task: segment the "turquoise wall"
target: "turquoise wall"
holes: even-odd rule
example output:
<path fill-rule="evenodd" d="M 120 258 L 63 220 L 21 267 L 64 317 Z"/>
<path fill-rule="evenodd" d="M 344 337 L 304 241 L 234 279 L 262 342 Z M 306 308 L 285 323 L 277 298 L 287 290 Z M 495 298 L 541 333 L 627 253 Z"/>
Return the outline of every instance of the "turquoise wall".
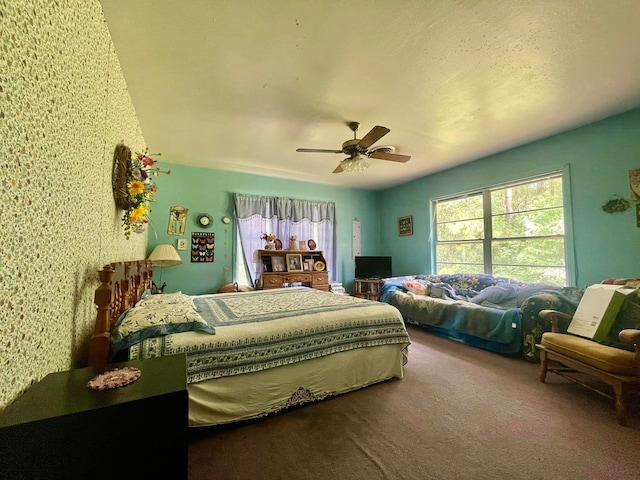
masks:
<path fill-rule="evenodd" d="M 636 225 L 635 206 L 622 213 L 610 214 L 603 212 L 601 206 L 614 196 L 629 198 L 628 170 L 640 168 L 640 108 L 617 116 L 435 174 L 380 192 L 379 196 L 381 233 L 380 246 L 381 255 L 393 255 L 394 275 L 399 275 L 431 272 L 429 228 L 429 209 L 431 199 L 516 180 L 529 176 L 566 168 L 569 173 L 570 198 L 566 200 L 572 216 L 573 243 L 574 247 L 572 261 L 575 267 L 571 277 L 579 287 L 599 282 L 608 277 L 640 277 L 640 230 Z M 397 217 L 413 215 L 414 236 L 399 237 L 397 233 Z"/>
<path fill-rule="evenodd" d="M 362 255 L 392 255 L 394 275 L 431 272 L 429 228 L 429 206 L 432 199 L 564 169 L 568 176 L 569 245 L 574 247 L 569 256 L 572 284 L 585 286 L 609 277 L 636 277 L 640 275 L 640 229 L 636 228 L 635 207 L 622 213 L 610 214 L 603 212 L 601 206 L 614 196 L 629 198 L 628 170 L 640 168 L 640 108 L 630 112 L 438 173 L 380 192 L 344 188 L 268 177 L 162 163 L 163 169 L 170 168 L 173 174 L 163 178 L 152 211 L 147 255 L 158 243 L 170 243 L 176 246 L 178 237 L 190 240 L 191 232 L 215 232 L 215 263 L 190 263 L 189 250 L 181 251 L 182 265 L 165 269 L 162 275 L 169 291 L 181 290 L 189 294 L 208 293 L 231 281 L 234 246 L 234 224 L 227 226 L 220 221 L 224 215 L 233 216 L 233 192 L 332 201 L 336 202 L 337 222 L 337 272 L 331 272 L 331 278 L 342 281 L 348 290 L 352 290 L 354 267 L 351 244 L 352 236 L 351 226 L 354 219 L 362 221 Z M 167 231 L 170 207 L 178 205 L 189 209 L 185 235 L 180 237 L 169 235 Z M 412 236 L 398 237 L 397 218 L 405 215 L 413 215 L 414 232 Z M 214 219 L 213 227 L 202 229 L 196 222 L 198 214 L 209 213 Z"/>
<path fill-rule="evenodd" d="M 181 265 L 164 269 L 161 280 L 167 283 L 166 292 L 181 291 L 188 294 L 200 294 L 214 292 L 221 286 L 232 281 L 235 224 L 224 225 L 221 220 L 224 215 L 233 216 L 233 193 L 278 196 L 302 199 L 332 201 L 336 203 L 337 257 L 337 272 L 330 272 L 330 278 L 342 281 L 347 289 L 353 288 L 354 264 L 352 254 L 352 222 L 355 218 L 361 222 L 362 232 L 362 255 L 375 255 L 379 254 L 379 223 L 377 197 L 377 192 L 230 172 L 165 163 L 160 156 L 162 170 L 171 169 L 171 175 L 161 177 L 150 216 L 151 226 L 149 230 L 147 257 L 157 244 L 169 243 L 177 246 L 178 238 L 185 238 L 190 244 L 191 232 L 215 232 L 215 259 L 213 263 L 190 263 L 189 249 L 178 252 L 183 262 Z M 177 205 L 189 208 L 184 237 L 167 234 L 170 208 Z M 204 212 L 211 215 L 215 221 L 210 228 L 204 229 L 197 224 L 197 217 Z M 158 280 L 160 272 L 156 267 L 154 277 Z"/>

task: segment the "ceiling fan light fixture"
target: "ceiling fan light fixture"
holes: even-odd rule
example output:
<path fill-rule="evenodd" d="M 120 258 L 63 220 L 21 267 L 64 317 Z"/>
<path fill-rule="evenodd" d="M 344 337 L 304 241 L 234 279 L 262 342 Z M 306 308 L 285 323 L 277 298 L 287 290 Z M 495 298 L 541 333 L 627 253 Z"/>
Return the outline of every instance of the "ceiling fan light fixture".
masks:
<path fill-rule="evenodd" d="M 342 170 L 346 172 L 353 173 L 362 172 L 371 165 L 366 160 L 367 157 L 363 155 L 357 155 L 357 156 L 343 160 L 341 163 Z"/>

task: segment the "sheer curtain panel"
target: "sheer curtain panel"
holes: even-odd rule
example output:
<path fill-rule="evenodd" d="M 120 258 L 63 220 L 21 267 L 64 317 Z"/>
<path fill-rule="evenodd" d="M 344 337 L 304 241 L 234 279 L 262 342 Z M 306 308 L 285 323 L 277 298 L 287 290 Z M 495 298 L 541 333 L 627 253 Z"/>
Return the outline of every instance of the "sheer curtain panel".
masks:
<path fill-rule="evenodd" d="M 234 198 L 240 243 L 240 248 L 246 269 L 253 283 L 257 280 L 257 262 L 256 251 L 264 248 L 265 241 L 261 238 L 262 233 L 271 233 L 281 240 L 284 248 L 288 248 L 290 236 L 296 236 L 297 241 L 313 239 L 317 245 L 316 249 L 323 251 L 327 264 L 327 268 L 331 275 L 335 275 L 335 202 L 330 202 L 240 194 L 235 194 Z"/>

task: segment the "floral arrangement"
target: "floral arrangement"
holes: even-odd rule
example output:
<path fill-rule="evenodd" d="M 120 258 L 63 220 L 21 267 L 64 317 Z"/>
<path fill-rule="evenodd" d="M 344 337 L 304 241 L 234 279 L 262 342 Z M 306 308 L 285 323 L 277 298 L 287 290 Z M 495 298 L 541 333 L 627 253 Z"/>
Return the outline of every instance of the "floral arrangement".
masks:
<path fill-rule="evenodd" d="M 132 158 L 127 173 L 127 187 L 128 207 L 124 209 L 124 213 L 122 219 L 126 238 L 129 239 L 131 232 L 140 233 L 144 232 L 144 225 L 149 222 L 148 215 L 153 195 L 157 192 L 157 188 L 153 179 L 161 173 L 170 174 L 171 170 L 161 171 L 159 167 L 155 166 L 156 161 L 148 155 L 146 149 L 144 153 L 137 153 Z"/>
<path fill-rule="evenodd" d="M 274 234 L 268 234 L 264 232 L 263 231 L 260 238 L 268 242 L 274 242 L 276 239 L 276 235 Z"/>

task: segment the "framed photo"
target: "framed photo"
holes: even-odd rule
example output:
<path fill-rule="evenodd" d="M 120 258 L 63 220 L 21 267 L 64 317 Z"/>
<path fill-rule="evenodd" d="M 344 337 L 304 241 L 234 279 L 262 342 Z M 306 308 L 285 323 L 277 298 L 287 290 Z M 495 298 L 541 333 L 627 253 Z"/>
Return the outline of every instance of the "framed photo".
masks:
<path fill-rule="evenodd" d="M 302 254 L 286 254 L 287 268 L 287 272 L 298 272 L 303 271 L 302 262 Z"/>
<path fill-rule="evenodd" d="M 271 258 L 269 257 L 264 257 L 262 258 L 263 264 L 263 272 L 272 272 L 272 265 Z"/>
<path fill-rule="evenodd" d="M 287 270 L 285 262 L 285 257 L 283 256 L 272 256 L 271 259 L 271 267 L 273 272 L 283 272 L 287 271 Z"/>
<path fill-rule="evenodd" d="M 312 271 L 313 267 L 313 259 L 305 259 L 303 263 L 303 269 L 305 272 Z"/>
<path fill-rule="evenodd" d="M 186 250 L 187 248 L 187 240 L 185 239 L 178 239 L 177 242 L 177 249 L 180 250 Z"/>
<path fill-rule="evenodd" d="M 413 229 L 412 216 L 398 217 L 398 236 L 404 236 L 413 235 Z"/>

